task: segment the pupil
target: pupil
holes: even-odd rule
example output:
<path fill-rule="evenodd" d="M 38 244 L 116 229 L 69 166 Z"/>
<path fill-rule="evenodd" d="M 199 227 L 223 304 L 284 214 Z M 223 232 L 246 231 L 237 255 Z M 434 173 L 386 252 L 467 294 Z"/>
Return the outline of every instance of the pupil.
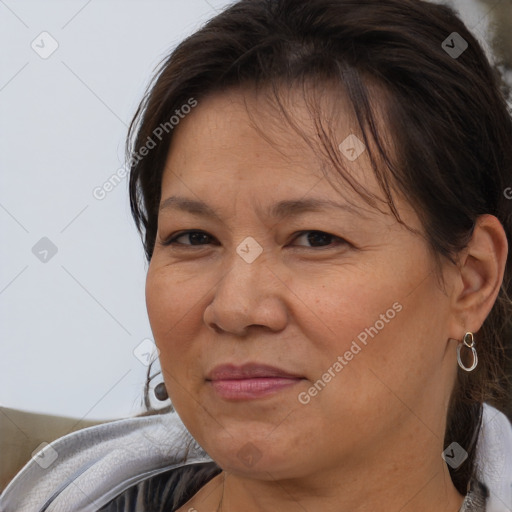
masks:
<path fill-rule="evenodd" d="M 198 242 L 202 241 L 200 240 L 199 240 L 195 237 L 205 237 L 207 236 L 203 233 L 194 232 L 189 234 L 189 238 L 191 242 L 192 245 L 194 245 L 194 240 Z"/>
<path fill-rule="evenodd" d="M 317 232 L 311 232 L 308 236 L 308 240 L 313 246 L 315 245 L 313 241 L 312 243 L 312 239 L 316 239 L 321 238 L 319 239 L 331 238 L 331 235 L 325 233 Z M 328 246 L 329 242 L 327 242 L 327 244 Z"/>

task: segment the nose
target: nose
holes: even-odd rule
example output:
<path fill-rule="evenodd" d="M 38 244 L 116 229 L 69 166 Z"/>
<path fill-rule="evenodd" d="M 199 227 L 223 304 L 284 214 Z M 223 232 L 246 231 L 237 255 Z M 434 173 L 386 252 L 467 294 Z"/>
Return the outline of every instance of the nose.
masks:
<path fill-rule="evenodd" d="M 203 316 L 205 324 L 216 332 L 228 333 L 241 337 L 247 336 L 254 326 L 277 332 L 285 328 L 288 318 L 287 309 L 285 305 L 287 286 L 269 266 L 264 252 L 252 262 L 248 262 L 235 252 L 230 258 L 228 268 L 215 287 L 212 301 L 206 308 Z"/>

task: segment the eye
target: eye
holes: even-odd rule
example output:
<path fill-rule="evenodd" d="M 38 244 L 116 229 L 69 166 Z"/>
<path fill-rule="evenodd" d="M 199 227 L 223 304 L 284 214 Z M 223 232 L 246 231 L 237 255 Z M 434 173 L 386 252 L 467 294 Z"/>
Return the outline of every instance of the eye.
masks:
<path fill-rule="evenodd" d="M 346 244 L 347 242 L 341 238 L 331 234 L 320 231 L 304 231 L 300 233 L 295 239 L 296 240 L 301 238 L 306 237 L 307 242 L 313 244 L 312 247 L 325 247 L 330 245 L 334 245 L 333 242 L 329 242 L 329 240 L 335 240 L 335 245 Z"/>
<path fill-rule="evenodd" d="M 162 243 L 163 246 L 193 246 L 209 244 L 214 239 L 212 236 L 205 232 L 197 230 L 191 230 L 178 233 L 173 235 Z M 310 248 L 317 247 L 335 246 L 349 243 L 341 238 L 325 232 L 314 230 L 300 232 L 293 240 L 297 240 L 304 237 L 307 242 L 311 244 Z M 190 243 L 185 243 L 177 241 L 180 239 L 188 239 Z"/>
<path fill-rule="evenodd" d="M 213 237 L 202 231 L 196 231 L 185 231 L 174 235 L 169 238 L 162 243 L 162 245 L 167 246 L 175 245 L 179 246 L 180 245 L 184 246 L 191 245 L 204 245 L 200 243 L 203 241 L 204 243 L 205 238 L 211 240 Z M 187 244 L 187 243 L 178 242 L 179 239 L 182 238 L 186 239 L 187 236 L 192 243 Z"/>

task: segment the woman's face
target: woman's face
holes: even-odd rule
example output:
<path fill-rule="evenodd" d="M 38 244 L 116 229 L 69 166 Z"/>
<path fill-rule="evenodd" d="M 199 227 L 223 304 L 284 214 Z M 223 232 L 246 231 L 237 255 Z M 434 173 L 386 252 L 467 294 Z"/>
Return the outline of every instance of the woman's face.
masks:
<path fill-rule="evenodd" d="M 450 304 L 450 275 L 447 271 L 446 292 L 441 291 L 425 241 L 399 224 L 392 215 L 367 206 L 347 185 L 342 190 L 353 206 L 322 176 L 318 155 L 256 95 L 246 92 L 244 98 L 272 145 L 251 126 L 241 90 L 205 98 L 177 127 L 163 177 L 157 240 L 147 276 L 146 295 L 148 312 L 170 398 L 189 432 L 224 470 L 265 478 L 292 478 L 344 466 L 354 468 L 377 459 L 393 464 L 418 464 L 414 452 L 434 447 L 436 465 L 442 450 L 447 405 L 456 370 L 455 346 L 449 338 L 461 337 Z M 352 175 L 378 194 L 366 150 L 354 161 L 353 138 L 341 146 L 341 156 Z M 305 107 L 298 95 L 292 112 L 312 138 L 316 135 L 305 114 Z M 411 227 L 421 228 L 417 218 L 406 201 L 396 201 L 403 220 Z M 352 133 L 349 117 L 339 116 L 337 137 L 340 144 Z M 276 372 L 260 368 L 251 373 L 239 368 L 249 364 L 273 366 Z M 219 365 L 232 365 L 242 373 L 212 373 Z M 175 243 L 167 246 L 162 243 L 180 233 Z"/>

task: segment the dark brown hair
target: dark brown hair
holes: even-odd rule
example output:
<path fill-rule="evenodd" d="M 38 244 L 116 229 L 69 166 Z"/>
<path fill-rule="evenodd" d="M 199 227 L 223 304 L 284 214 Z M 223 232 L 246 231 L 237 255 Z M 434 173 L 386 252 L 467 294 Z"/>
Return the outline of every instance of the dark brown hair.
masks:
<path fill-rule="evenodd" d="M 349 100 L 367 148 L 376 147 L 379 153 L 369 152 L 373 169 L 392 213 L 401 222 L 394 206 L 393 190 L 406 196 L 418 214 L 433 254 L 456 264 L 456 256 L 470 240 L 477 218 L 484 214 L 495 215 L 503 225 L 510 245 L 512 232 L 512 203 L 504 192 L 512 183 L 512 118 L 506 102 L 504 83 L 469 30 L 449 7 L 420 0 L 240 0 L 227 8 L 176 47 L 159 69 L 130 126 L 128 149 L 131 170 L 129 188 L 132 213 L 143 240 L 147 260 L 151 259 L 156 236 L 163 169 L 176 123 L 169 120 L 189 104 L 232 87 L 254 87 L 278 94 L 309 82 L 320 87 L 332 82 Z M 470 374 L 459 369 L 449 408 L 444 447 L 456 440 L 468 453 L 468 459 L 456 470 L 449 468 L 454 485 L 464 495 L 475 470 L 475 452 L 484 401 L 506 412 L 511 393 L 507 376 L 510 371 L 511 338 L 511 257 L 507 260 L 503 283 L 494 307 L 475 337 L 480 365 Z M 376 205 L 375 198 L 350 178 L 341 161 L 336 141 L 319 128 L 318 138 L 337 171 L 370 204 Z M 461 55 L 450 54 L 442 44 L 455 32 L 468 43 Z M 376 114 L 382 114 L 396 150 L 391 155 L 376 128 Z M 374 86 L 385 92 L 385 102 L 377 111 L 371 95 Z M 289 119 L 286 110 L 278 100 L 283 114 Z M 322 119 L 316 119 L 317 127 L 322 127 Z"/>

